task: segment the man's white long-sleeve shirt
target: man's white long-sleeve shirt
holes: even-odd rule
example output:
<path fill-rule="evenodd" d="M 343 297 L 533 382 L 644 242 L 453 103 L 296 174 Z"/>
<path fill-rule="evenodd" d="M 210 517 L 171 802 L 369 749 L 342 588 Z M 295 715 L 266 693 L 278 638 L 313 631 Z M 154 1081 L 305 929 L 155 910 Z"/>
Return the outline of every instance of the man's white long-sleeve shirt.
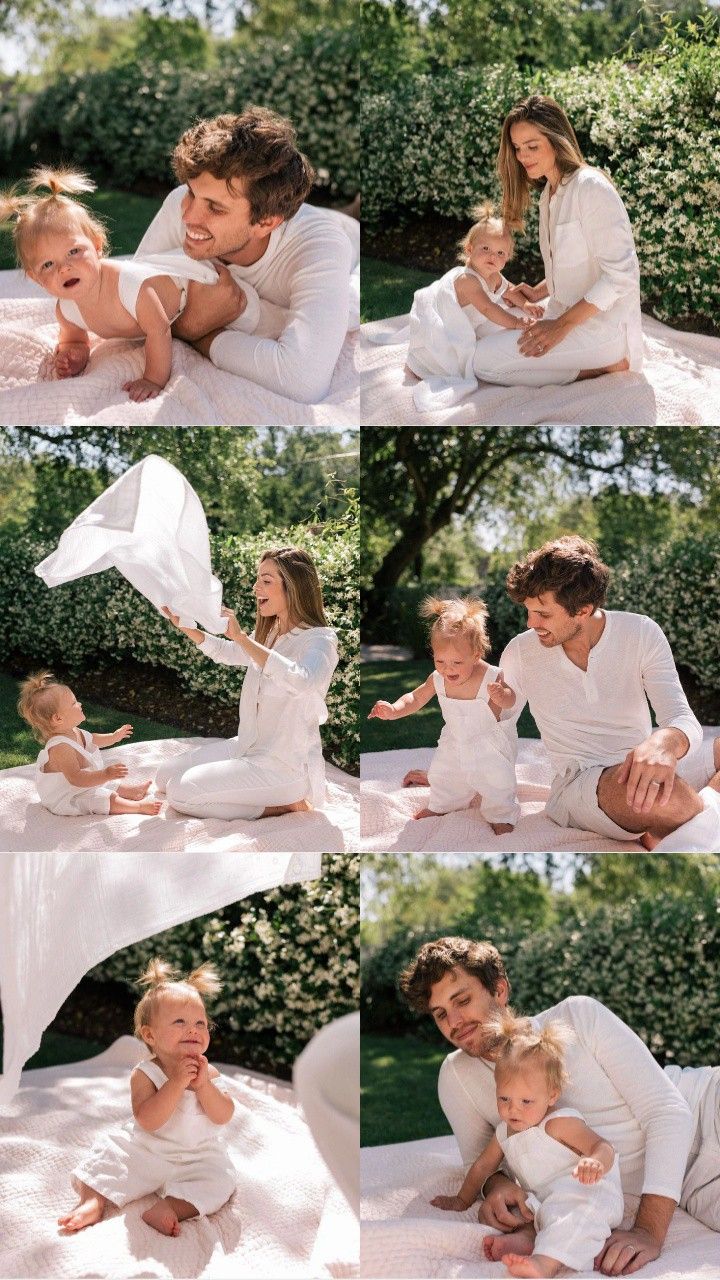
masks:
<path fill-rule="evenodd" d="M 652 1194 L 679 1200 L 695 1124 L 687 1103 L 636 1034 L 598 1000 L 584 996 L 572 996 L 532 1019 L 537 1028 L 556 1018 L 570 1026 L 575 1037 L 565 1053 L 570 1082 L 563 1090 L 558 1105 L 576 1108 L 589 1126 L 612 1144 L 619 1157 L 623 1189 L 626 1194 Z M 490 1139 L 500 1119 L 497 1107 L 493 1064 L 458 1050 L 450 1054 L 441 1065 L 438 1084 L 440 1104 L 456 1136 L 464 1164 L 475 1160 Z"/>
<path fill-rule="evenodd" d="M 545 648 L 532 630 L 511 639 L 498 663 L 506 681 L 516 693 L 516 705 L 502 718 L 517 717 L 527 701 L 557 775 L 571 766 L 615 765 L 652 733 L 650 702 L 659 728 L 675 727 L 687 735 L 690 751 L 702 744 L 702 730 L 685 697 L 667 639 L 658 624 L 645 615 L 605 610 L 605 627 L 596 645 L 590 650 L 586 672 L 570 661 L 561 645 Z"/>
<path fill-rule="evenodd" d="M 273 231 L 263 257 L 249 266 L 226 265 L 238 284 L 250 283 L 260 295 L 260 322 L 252 334 L 229 328 L 217 335 L 210 347 L 210 359 L 217 367 L 239 375 L 274 392 L 304 403 L 316 403 L 328 395 L 332 374 L 351 320 L 352 301 L 351 276 L 359 258 L 359 223 L 337 212 L 303 204 L 296 214 Z M 181 205 L 187 188 L 183 185 L 169 194 L 144 236 L 134 256 L 141 258 L 181 247 L 184 240 Z"/>

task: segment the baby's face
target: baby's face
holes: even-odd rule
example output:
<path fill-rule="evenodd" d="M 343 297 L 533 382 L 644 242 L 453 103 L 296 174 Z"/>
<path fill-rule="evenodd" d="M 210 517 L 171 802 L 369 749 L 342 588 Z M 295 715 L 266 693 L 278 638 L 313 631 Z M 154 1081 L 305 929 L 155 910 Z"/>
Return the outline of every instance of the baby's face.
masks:
<path fill-rule="evenodd" d="M 143 1029 L 146 1042 L 153 1052 L 161 1058 L 180 1058 L 188 1054 L 200 1057 L 206 1052 L 210 1041 L 207 1017 L 203 1003 L 199 996 L 190 996 L 183 992 L 167 991 L 156 1007 L 152 1023 Z"/>
<path fill-rule="evenodd" d="M 503 270 L 511 256 L 511 241 L 504 236 L 481 234 L 476 237 L 469 260 L 469 265 L 485 279 L 489 278 Z"/>
<path fill-rule="evenodd" d="M 469 642 L 463 638 L 451 639 L 444 639 L 438 636 L 433 642 L 432 649 L 435 668 L 444 679 L 448 686 L 458 686 L 466 682 L 475 672 L 479 658 L 473 651 Z"/>
<path fill-rule="evenodd" d="M 53 297 L 77 300 L 83 297 L 97 282 L 101 267 L 101 262 L 97 245 L 87 236 L 78 230 L 69 229 L 65 232 L 43 235 L 38 238 L 32 249 L 32 265 L 28 267 L 27 274 Z"/>
<path fill-rule="evenodd" d="M 52 717 L 53 725 L 57 730 L 74 728 L 83 722 L 85 718 L 82 706 L 72 691 L 68 687 L 63 687 L 58 690 L 54 712 Z"/>
<path fill-rule="evenodd" d="M 541 1068 L 528 1067 L 513 1072 L 496 1070 L 496 1096 L 499 1115 L 511 1132 L 518 1132 L 537 1125 L 543 1120 L 549 1109 L 557 1100 L 559 1093 L 549 1085 L 546 1072 Z"/>

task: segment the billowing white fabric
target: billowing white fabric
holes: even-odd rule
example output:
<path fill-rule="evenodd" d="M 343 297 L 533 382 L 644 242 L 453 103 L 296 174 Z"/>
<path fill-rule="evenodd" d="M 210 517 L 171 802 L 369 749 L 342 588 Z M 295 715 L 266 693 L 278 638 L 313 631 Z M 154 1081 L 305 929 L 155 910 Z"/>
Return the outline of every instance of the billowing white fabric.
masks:
<path fill-rule="evenodd" d="M 120 1128 L 103 1134 L 70 1175 L 75 1186 L 83 1182 L 119 1208 L 150 1193 L 160 1196 L 172 1196 L 192 1204 L 201 1216 L 214 1213 L 226 1203 L 236 1187 L 235 1170 L 226 1146 L 227 1126 L 215 1124 L 206 1114 L 193 1090 L 186 1088 L 170 1118 L 156 1130 L 149 1132 L 131 1118 Z M 158 1062 L 146 1059 L 137 1065 L 159 1090 L 169 1079 Z M 219 1075 L 214 1081 L 215 1086 L 227 1093 L 226 1084 Z M 128 1109 L 130 1105 L 130 1088 L 128 1079 Z"/>
<path fill-rule="evenodd" d="M 430 793 L 427 807 L 439 814 L 468 807 L 477 792 L 481 795 L 480 811 L 487 822 L 515 824 L 520 812 L 516 797 L 515 761 L 517 750 L 517 736 L 514 723 L 502 723 L 495 718 L 488 701 L 487 685 L 498 677 L 499 669 L 489 664 L 474 700 L 446 696 L 444 679 L 437 671 L 433 672 L 434 687 L 445 723 L 428 774 Z"/>
<path fill-rule="evenodd" d="M 61 743 L 73 748 L 80 758 L 79 767 L 99 770 L 104 767 L 99 748 L 93 745 L 91 734 L 81 728 L 83 746 L 65 735 L 55 735 L 46 742 L 37 758 L 35 780 L 41 803 L 52 812 L 61 816 L 73 816 L 85 814 L 108 814 L 111 790 L 103 783 L 93 787 L 82 787 L 71 784 L 62 772 L 45 772 L 45 766 L 48 762 L 50 748 Z"/>
<path fill-rule="evenodd" d="M 324 1160 L 355 1214 L 359 1217 L 360 1075 L 360 1014 L 354 1013 L 339 1019 L 319 1030 L 294 1063 L 293 1083 L 316 1144 Z"/>
<path fill-rule="evenodd" d="M 221 633 L 227 629 L 227 619 L 221 616 L 222 585 L 211 571 L 209 534 L 201 501 L 180 471 L 160 456 L 150 455 L 130 468 L 79 515 L 63 533 L 57 548 L 34 570 L 50 588 L 114 567 L 159 610 L 166 604 L 179 615 L 182 625 L 193 626 L 197 623 L 209 631 Z"/>
<path fill-rule="evenodd" d="M 576 1270 L 591 1270 L 594 1259 L 612 1230 L 621 1223 L 625 1211 L 617 1157 L 608 1173 L 597 1183 L 587 1186 L 571 1176 L 578 1161 L 578 1155 L 546 1132 L 546 1125 L 552 1119 L 565 1117 L 584 1119 L 575 1108 L 558 1107 L 539 1124 L 510 1135 L 503 1121 L 496 1129 L 495 1134 L 514 1179 L 529 1193 L 527 1205 L 535 1211 L 536 1237 L 532 1253 L 548 1256 Z"/>
<path fill-rule="evenodd" d="M 0 1080 L 0 1102 L 8 1102 L 17 1088 L 23 1064 L 39 1047 L 42 1033 L 81 978 L 99 962 L 123 947 L 258 892 L 299 880 L 316 878 L 321 872 L 321 854 L 196 852 L 96 854 L 77 851 L 70 853 L 5 853 L 0 860 L 0 900 L 3 904 L 3 926 L 0 932 L 0 988 L 4 1029 L 3 1074 Z"/>
<path fill-rule="evenodd" d="M 192 280 L 211 285 L 217 282 L 218 274 L 209 263 L 197 263 L 178 251 L 141 260 L 122 261 L 118 263 L 118 295 L 121 303 L 130 316 L 137 321 L 137 301 L 140 290 L 145 281 L 164 275 L 172 277 L 181 289 L 182 297 L 179 308 L 171 320 L 175 320 L 185 307 L 187 284 Z M 85 330 L 89 328 L 77 303 L 70 298 L 59 300 L 60 310 L 68 320 Z M 243 317 L 254 329 L 259 313 L 259 302 L 253 290 L 254 297 L 250 297 Z"/>

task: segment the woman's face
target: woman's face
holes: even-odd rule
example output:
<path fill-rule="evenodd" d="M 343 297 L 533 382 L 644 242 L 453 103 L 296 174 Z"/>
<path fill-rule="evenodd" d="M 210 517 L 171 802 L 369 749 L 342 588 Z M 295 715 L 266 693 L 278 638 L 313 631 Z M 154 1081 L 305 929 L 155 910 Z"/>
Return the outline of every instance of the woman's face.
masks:
<path fill-rule="evenodd" d="M 544 178 L 554 181 L 559 180 L 560 174 L 554 149 L 550 140 L 537 126 L 528 122 L 518 122 L 510 127 L 510 136 L 516 158 L 525 170 L 530 181 Z"/>
<path fill-rule="evenodd" d="M 262 617 L 282 617 L 287 614 L 288 602 L 284 584 L 275 561 L 271 559 L 263 559 L 258 566 L 257 577 L 254 588 L 259 612 Z"/>

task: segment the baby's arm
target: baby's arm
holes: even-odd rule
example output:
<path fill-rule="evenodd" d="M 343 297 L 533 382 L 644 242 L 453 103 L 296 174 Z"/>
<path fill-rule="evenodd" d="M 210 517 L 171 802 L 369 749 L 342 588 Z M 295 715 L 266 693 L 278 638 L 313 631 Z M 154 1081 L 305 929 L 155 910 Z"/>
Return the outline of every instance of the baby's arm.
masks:
<path fill-rule="evenodd" d="M 90 350 L 90 341 L 88 331 L 69 321 L 62 311 L 58 300 L 55 311 L 60 330 L 59 339 L 54 354 L 53 366 L 58 377 L 62 379 L 79 375 L 84 369 L 88 362 Z"/>
<path fill-rule="evenodd" d="M 514 317 L 488 297 L 481 285 L 470 276 L 461 275 L 455 282 L 455 289 L 457 300 L 461 306 L 472 305 L 490 320 L 501 327 L 512 330 L 523 329 L 532 322 L 530 317 L 518 318 Z"/>
<path fill-rule="evenodd" d="M 194 1082 L 198 1074 L 199 1062 L 196 1056 L 186 1055 L 176 1064 L 166 1082 L 158 1089 L 144 1072 L 136 1067 L 131 1076 L 131 1102 L 134 1116 L 140 1127 L 149 1132 L 154 1132 L 167 1122 L 174 1112 L 186 1088 Z"/>
<path fill-rule="evenodd" d="M 99 786 L 115 778 L 125 777 L 128 772 L 128 766 L 124 764 L 112 764 L 99 771 L 82 767 L 80 763 L 80 757 L 70 746 L 58 745 L 49 749 L 48 761 L 52 766 L 50 772 L 61 772 L 72 786 L 87 787 Z"/>
<path fill-rule="evenodd" d="M 526 294 L 524 290 L 529 288 L 529 286 L 511 286 L 505 292 L 503 296 L 504 301 L 510 306 L 518 308 L 533 319 L 540 319 L 544 317 L 544 309 Z"/>
<path fill-rule="evenodd" d="M 435 692 L 433 679 L 431 674 L 422 685 L 411 692 L 403 695 L 393 703 L 382 701 L 375 702 L 367 718 L 378 718 L 384 720 L 393 720 L 409 715 L 425 706 Z"/>
<path fill-rule="evenodd" d="M 202 1056 L 198 1060 L 199 1068 L 197 1078 L 191 1086 L 195 1091 L 201 1106 L 212 1122 L 218 1125 L 228 1124 L 234 1112 L 234 1104 L 232 1099 L 215 1085 L 214 1081 L 220 1074 L 215 1067 L 209 1065 L 206 1057 Z"/>
<path fill-rule="evenodd" d="M 433 1206 L 448 1210 L 462 1211 L 467 1209 L 477 1200 L 487 1179 L 500 1168 L 503 1158 L 503 1151 L 494 1135 L 484 1150 L 468 1171 L 459 1192 L 456 1196 L 437 1196 L 430 1202 Z"/>
<path fill-rule="evenodd" d="M 133 731 L 132 725 L 127 724 L 112 733 L 103 734 L 93 733 L 91 736 L 93 744 L 100 749 L 109 747 L 123 740 L 131 735 Z"/>
<path fill-rule="evenodd" d="M 505 682 L 502 669 L 500 670 L 496 681 L 488 682 L 487 689 L 490 705 L 499 717 L 500 712 L 511 709 L 514 705 L 516 701 L 516 695 L 513 689 Z"/>
<path fill-rule="evenodd" d="M 581 1158 L 573 1170 L 573 1176 L 584 1184 L 592 1184 L 601 1180 L 611 1169 L 615 1159 L 614 1147 L 586 1125 L 581 1119 L 573 1117 L 561 1117 L 548 1121 L 545 1127 L 548 1134 L 579 1154 Z"/>
<path fill-rule="evenodd" d="M 151 283 L 147 280 L 141 287 L 137 297 L 136 312 L 138 323 L 145 335 L 145 369 L 142 377 L 123 384 L 132 401 L 143 401 L 157 397 L 170 378 L 172 359 L 172 339 L 171 326 L 162 303 Z"/>

